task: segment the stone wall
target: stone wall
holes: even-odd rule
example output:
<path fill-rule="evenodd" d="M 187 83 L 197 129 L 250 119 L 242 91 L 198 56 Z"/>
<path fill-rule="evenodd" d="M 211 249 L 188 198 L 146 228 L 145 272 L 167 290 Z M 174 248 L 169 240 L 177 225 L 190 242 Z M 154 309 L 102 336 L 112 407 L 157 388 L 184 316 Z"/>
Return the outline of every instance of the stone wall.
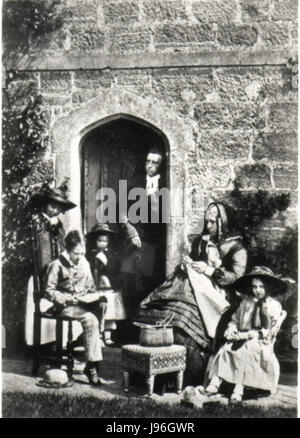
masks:
<path fill-rule="evenodd" d="M 20 106 L 26 102 L 27 85 L 31 83 L 43 95 L 51 129 L 75 112 L 88 113 L 111 92 L 133 95 L 152 106 L 153 112 L 157 106 L 162 114 L 160 126 L 163 132 L 168 119 L 180 119 L 185 136 L 185 142 L 178 138 L 174 140 L 183 155 L 179 159 L 173 154 L 170 165 L 181 165 L 188 194 L 200 188 L 205 205 L 212 199 L 221 198 L 232 190 L 233 183 L 237 178 L 242 188 L 256 190 L 260 188 L 278 192 L 287 191 L 291 193 L 292 201 L 290 207 L 267 224 L 270 240 L 275 241 L 284 233 L 286 227 L 296 225 L 297 183 L 297 91 L 294 85 L 295 74 L 287 64 L 289 58 L 295 56 L 297 40 L 297 2 L 293 0 L 218 0 L 213 2 L 204 0 L 105 0 L 63 0 L 59 10 L 69 12 L 62 26 L 45 39 L 45 45 L 31 40 L 27 54 L 6 54 L 4 61 L 6 69 L 6 90 L 19 93 Z M 202 211 L 193 210 L 192 195 L 188 195 L 185 237 L 198 231 Z M 28 2 L 4 1 L 4 11 L 25 6 Z M 56 152 L 54 142 L 45 159 L 55 161 Z M 19 74 L 9 81 L 9 70 L 18 70 Z M 131 115 L 140 117 L 138 104 Z"/>
<path fill-rule="evenodd" d="M 65 16 L 63 25 L 53 31 L 50 38 L 40 44 L 28 35 L 29 49 L 25 57 L 18 57 L 18 66 L 22 67 L 34 65 L 38 68 L 51 69 L 71 68 L 76 66 L 82 68 L 99 68 L 117 66 L 133 66 L 162 65 L 167 58 L 171 65 L 181 65 L 185 62 L 204 62 L 208 65 L 217 64 L 233 65 L 240 64 L 271 63 L 294 53 L 297 40 L 297 0 L 112 0 L 62 0 L 60 10 Z M 31 3 L 27 1 L 5 0 L 4 11 L 22 7 L 21 3 Z M 7 56 L 10 65 L 16 65 L 16 55 L 10 52 Z M 120 59 L 120 55 L 126 55 L 126 59 Z"/>

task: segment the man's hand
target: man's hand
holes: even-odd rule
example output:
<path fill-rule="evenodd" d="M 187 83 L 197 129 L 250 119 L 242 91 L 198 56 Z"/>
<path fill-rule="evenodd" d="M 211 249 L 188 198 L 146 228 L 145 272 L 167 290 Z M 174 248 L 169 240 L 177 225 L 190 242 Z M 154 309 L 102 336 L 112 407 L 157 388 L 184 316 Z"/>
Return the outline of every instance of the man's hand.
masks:
<path fill-rule="evenodd" d="M 131 237 L 131 242 L 132 246 L 139 248 L 143 247 L 142 246 L 142 243 L 139 236 L 137 236 L 132 238 Z"/>
<path fill-rule="evenodd" d="M 192 263 L 192 267 L 197 273 L 202 274 L 204 273 L 207 268 L 208 265 L 205 262 L 201 261 L 199 262 L 194 262 Z"/>
<path fill-rule="evenodd" d="M 66 304 L 69 305 L 76 305 L 78 304 L 78 300 L 77 298 L 72 296 L 73 297 L 71 297 L 66 300 Z"/>

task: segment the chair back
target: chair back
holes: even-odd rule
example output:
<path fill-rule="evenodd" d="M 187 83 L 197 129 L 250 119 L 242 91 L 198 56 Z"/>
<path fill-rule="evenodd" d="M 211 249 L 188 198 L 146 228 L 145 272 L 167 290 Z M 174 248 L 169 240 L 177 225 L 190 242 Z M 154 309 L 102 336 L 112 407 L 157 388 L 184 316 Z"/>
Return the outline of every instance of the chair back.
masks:
<path fill-rule="evenodd" d="M 281 327 L 283 322 L 285 319 L 287 315 L 287 312 L 284 310 L 282 310 L 280 315 L 276 322 L 275 320 L 274 323 L 270 330 L 270 341 L 272 342 L 273 346 L 275 342 L 279 331 Z"/>
<path fill-rule="evenodd" d="M 39 312 L 40 310 L 40 301 L 44 296 L 44 290 L 46 271 L 48 264 L 59 256 L 59 249 L 58 238 L 54 237 L 49 234 L 47 245 L 47 249 L 45 246 L 45 239 L 40 239 L 40 233 L 36 226 L 33 223 L 31 226 L 32 241 L 33 263 L 34 296 L 35 310 Z M 47 264 L 45 264 L 45 260 L 49 260 Z"/>

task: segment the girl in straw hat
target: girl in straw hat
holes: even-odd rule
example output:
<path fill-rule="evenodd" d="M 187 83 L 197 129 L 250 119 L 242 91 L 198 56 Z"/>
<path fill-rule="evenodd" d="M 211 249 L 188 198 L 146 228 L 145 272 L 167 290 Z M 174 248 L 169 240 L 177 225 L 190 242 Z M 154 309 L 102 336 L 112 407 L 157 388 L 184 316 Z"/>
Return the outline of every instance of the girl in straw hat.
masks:
<path fill-rule="evenodd" d="M 235 282 L 234 286 L 243 296 L 241 303 L 233 315 L 225 334 L 227 341 L 217 354 L 212 363 L 209 372 L 210 383 L 206 390 L 210 395 L 218 392 L 222 379 L 235 385 L 230 401 L 242 401 L 244 386 L 276 392 L 279 376 L 279 364 L 273 350 L 273 346 L 282 313 L 281 304 L 272 297 L 284 292 L 287 285 L 268 268 L 264 267 L 255 267 L 249 274 L 242 277 Z"/>
<path fill-rule="evenodd" d="M 113 342 L 111 338 L 111 331 L 117 329 L 117 327 L 115 319 L 125 319 L 125 311 L 123 302 L 120 301 L 120 294 L 111 290 L 111 284 L 107 275 L 108 273 L 108 259 L 107 254 L 109 246 L 110 237 L 114 232 L 109 228 L 108 224 L 96 224 L 87 235 L 88 243 L 91 250 L 88 255 L 88 259 L 90 263 L 92 273 L 97 289 L 103 289 L 104 293 L 101 299 L 102 302 L 100 306 L 102 310 L 100 331 L 103 335 L 105 344 L 109 346 L 113 345 Z M 119 308 L 117 313 L 116 305 Z"/>

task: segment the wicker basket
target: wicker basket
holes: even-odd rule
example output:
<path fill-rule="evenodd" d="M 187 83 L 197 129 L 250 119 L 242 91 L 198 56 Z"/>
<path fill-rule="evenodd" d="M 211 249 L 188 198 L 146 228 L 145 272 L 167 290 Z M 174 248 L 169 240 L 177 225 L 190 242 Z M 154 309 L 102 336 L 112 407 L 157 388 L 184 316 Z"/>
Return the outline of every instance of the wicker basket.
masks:
<path fill-rule="evenodd" d="M 158 346 L 169 346 L 174 343 L 173 326 L 163 326 L 165 327 L 150 325 L 145 326 L 141 327 L 140 336 L 140 345 L 145 346 L 153 347 Z"/>

